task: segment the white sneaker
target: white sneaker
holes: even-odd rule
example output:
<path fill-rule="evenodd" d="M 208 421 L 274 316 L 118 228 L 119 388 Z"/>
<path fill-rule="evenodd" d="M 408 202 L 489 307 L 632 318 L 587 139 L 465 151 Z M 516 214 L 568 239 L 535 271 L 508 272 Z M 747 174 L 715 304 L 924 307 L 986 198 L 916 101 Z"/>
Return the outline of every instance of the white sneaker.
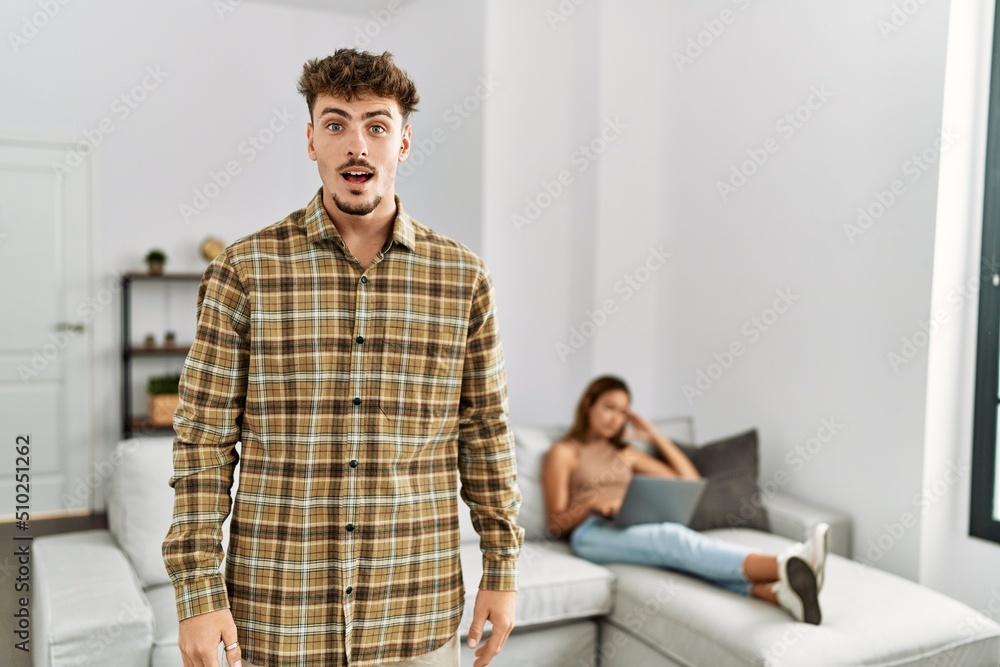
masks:
<path fill-rule="evenodd" d="M 779 580 L 771 586 L 776 595 L 779 605 L 797 621 L 819 626 L 821 619 L 816 578 L 812 567 L 799 556 L 779 556 Z"/>
<path fill-rule="evenodd" d="M 814 527 L 811 535 L 806 541 L 789 547 L 782 555 L 787 557 L 796 556 L 806 561 L 812 568 L 815 574 L 818 591 L 822 589 L 824 582 L 825 562 L 829 549 L 829 536 L 830 526 L 826 523 L 819 523 Z"/>

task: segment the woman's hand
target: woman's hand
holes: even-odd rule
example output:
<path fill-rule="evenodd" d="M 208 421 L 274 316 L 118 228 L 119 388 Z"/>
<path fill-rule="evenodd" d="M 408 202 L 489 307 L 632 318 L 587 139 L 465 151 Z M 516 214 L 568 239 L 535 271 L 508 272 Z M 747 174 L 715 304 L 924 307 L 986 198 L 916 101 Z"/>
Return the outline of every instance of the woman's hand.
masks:
<path fill-rule="evenodd" d="M 596 513 L 607 518 L 611 518 L 615 516 L 620 509 L 623 499 L 610 497 L 598 497 L 593 500 L 591 504 L 591 509 Z"/>
<path fill-rule="evenodd" d="M 645 465 L 641 468 L 633 466 L 633 470 L 637 472 L 651 472 L 657 475 L 657 467 L 664 476 L 676 476 L 686 479 L 701 479 L 701 475 L 691 461 L 674 442 L 664 435 L 648 420 L 634 411 L 628 410 L 628 417 L 631 430 L 625 437 L 645 440 L 652 443 L 660 453 L 666 465 L 667 469 L 660 467 L 647 455 L 642 454 L 638 457 L 645 460 Z"/>
<path fill-rule="evenodd" d="M 650 421 L 630 408 L 628 412 L 628 421 L 629 429 L 625 432 L 625 437 L 653 442 L 655 442 L 655 434 L 657 430 Z"/>

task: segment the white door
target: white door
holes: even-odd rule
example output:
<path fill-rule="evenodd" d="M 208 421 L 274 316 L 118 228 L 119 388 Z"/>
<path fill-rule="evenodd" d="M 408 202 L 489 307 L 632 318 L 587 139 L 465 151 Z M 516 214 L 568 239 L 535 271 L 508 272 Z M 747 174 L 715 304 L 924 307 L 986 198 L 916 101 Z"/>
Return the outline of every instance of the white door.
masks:
<path fill-rule="evenodd" d="M 91 233 L 88 166 L 86 162 L 68 170 L 54 167 L 66 161 L 66 146 L 36 142 L 0 142 L 0 426 L 0 519 L 9 519 L 26 498 L 31 517 L 70 510 L 87 511 L 90 503 L 70 505 L 66 499 L 78 494 L 79 484 L 86 486 L 91 453 L 91 422 L 88 401 L 92 379 L 88 351 L 93 347 L 88 304 Z M 28 461 L 17 456 L 20 435 L 28 438 Z"/>

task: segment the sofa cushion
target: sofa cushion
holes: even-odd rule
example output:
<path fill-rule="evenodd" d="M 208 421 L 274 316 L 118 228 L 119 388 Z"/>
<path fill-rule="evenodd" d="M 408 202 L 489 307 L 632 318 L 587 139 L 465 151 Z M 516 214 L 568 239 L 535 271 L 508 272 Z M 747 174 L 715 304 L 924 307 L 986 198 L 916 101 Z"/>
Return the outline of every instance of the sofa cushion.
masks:
<path fill-rule="evenodd" d="M 594 620 L 579 621 L 524 630 L 516 627 L 505 643 L 500 654 L 491 664 L 496 667 L 549 667 L 558 666 L 581 667 L 595 667 L 595 648 L 598 643 L 599 622 Z M 470 648 L 462 641 L 461 656 L 461 666 L 470 667 L 475 663 L 475 649 Z"/>
<path fill-rule="evenodd" d="M 108 530 L 90 530 L 37 537 L 31 548 L 31 640 L 30 646 L 36 664 L 63 667 L 74 665 L 148 665 L 155 619 L 132 567 Z M 15 582 L 9 581 L 11 591 Z"/>
<path fill-rule="evenodd" d="M 698 446 L 687 445 L 681 442 L 676 443 L 689 458 L 708 483 L 689 525 L 692 529 L 701 531 L 716 528 L 741 527 L 768 531 L 770 527 L 758 484 L 759 470 L 758 435 L 755 428 L 745 432 Z"/>
<path fill-rule="evenodd" d="M 565 427 L 514 428 L 518 476 L 518 483 L 522 498 L 518 524 L 525 529 L 525 540 L 547 540 L 547 531 L 545 505 L 542 484 L 542 470 L 545 456 L 551 445 L 562 437 L 566 431 Z"/>
<path fill-rule="evenodd" d="M 752 598 L 736 595 L 697 579 L 674 572 L 627 565 L 609 565 L 617 577 L 617 596 L 609 622 L 638 638 L 663 655 L 680 664 L 702 664 L 717 667 L 753 665 L 875 665 L 996 664 L 1000 658 L 1000 626 L 984 618 L 972 624 L 977 614 L 967 606 L 905 579 L 831 554 L 826 565 L 826 584 L 820 597 L 823 619 L 819 627 L 794 622 L 780 608 Z M 783 538 L 749 529 L 725 529 L 708 533 L 768 553 L 776 553 L 792 542 Z"/>
<path fill-rule="evenodd" d="M 517 628 L 523 628 L 564 621 L 605 615 L 611 610 L 614 581 L 612 573 L 606 568 L 571 555 L 567 544 L 558 541 L 546 542 L 533 541 L 525 543 L 519 562 L 519 585 L 515 620 Z M 465 543 L 461 546 L 463 575 L 466 592 L 466 603 L 461 625 L 462 633 L 465 637 L 471 624 L 475 599 L 482 574 L 482 555 L 477 545 Z"/>
<path fill-rule="evenodd" d="M 178 646 L 179 621 L 178 623 L 173 586 L 168 585 L 159 585 L 147 589 L 145 593 L 153 611 L 155 620 L 151 667 L 182 667 L 183 663 Z"/>
<path fill-rule="evenodd" d="M 172 473 L 172 438 L 168 437 L 134 438 L 119 442 L 115 451 L 115 468 L 112 475 L 107 511 L 109 528 L 128 557 L 144 588 L 170 582 L 162 557 L 161 546 L 171 524 L 174 492 L 167 484 Z"/>
<path fill-rule="evenodd" d="M 541 470 L 545 454 L 552 443 L 559 439 L 566 431 L 566 427 L 554 426 L 555 427 L 514 428 L 518 481 L 518 485 L 522 495 L 518 524 L 525 529 L 525 540 L 546 539 L 546 528 L 544 502 L 541 484 Z M 464 502 L 460 501 L 459 513 L 460 529 L 463 543 L 479 543 L 479 538 L 474 529 L 468 507 Z"/>
<path fill-rule="evenodd" d="M 109 528 L 132 564 L 144 588 L 170 582 L 162 554 L 162 545 L 172 522 L 174 498 L 174 490 L 168 485 L 173 469 L 173 438 L 168 437 L 130 439 L 119 442 L 115 451 L 115 467 L 112 475 L 107 506 Z M 222 549 L 227 549 L 230 521 L 228 517 L 223 525 Z M 238 485 L 238 465 L 233 488 Z M 219 569 L 224 568 L 224 560 Z"/>

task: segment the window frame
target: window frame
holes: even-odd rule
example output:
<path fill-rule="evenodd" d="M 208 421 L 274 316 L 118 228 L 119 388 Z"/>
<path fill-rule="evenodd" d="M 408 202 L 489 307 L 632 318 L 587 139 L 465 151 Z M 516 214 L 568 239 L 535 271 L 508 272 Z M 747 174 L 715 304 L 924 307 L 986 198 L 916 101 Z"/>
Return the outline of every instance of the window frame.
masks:
<path fill-rule="evenodd" d="M 988 113 L 987 142 L 984 188 L 984 201 L 980 266 L 979 312 L 976 363 L 970 505 L 969 535 L 1000 543 L 1000 523 L 994 515 L 997 469 L 997 417 L 1000 406 L 1000 314 L 999 262 L 1000 254 L 1000 51 L 997 47 L 1000 27 L 1000 0 L 998 0 L 998 12 L 995 17 Z"/>

